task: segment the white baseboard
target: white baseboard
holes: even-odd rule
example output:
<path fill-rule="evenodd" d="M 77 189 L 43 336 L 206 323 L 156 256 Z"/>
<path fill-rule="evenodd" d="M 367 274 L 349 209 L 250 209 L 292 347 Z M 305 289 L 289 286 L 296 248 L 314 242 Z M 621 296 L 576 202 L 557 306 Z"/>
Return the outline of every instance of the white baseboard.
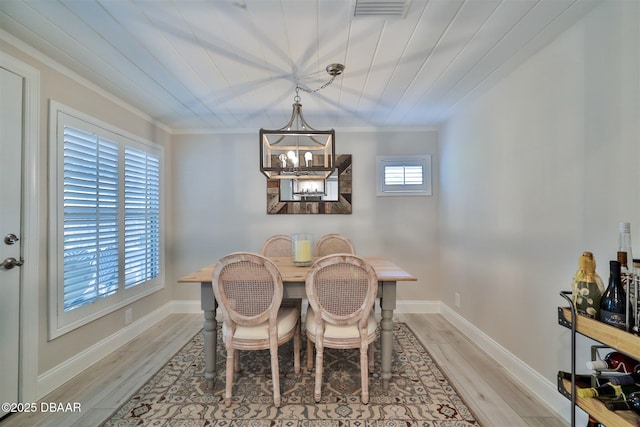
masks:
<path fill-rule="evenodd" d="M 440 303 L 440 313 L 452 324 L 490 356 L 500 364 L 511 377 L 515 381 L 540 399 L 560 417 L 568 421 L 567 414 L 571 413 L 570 401 L 561 395 L 557 390 L 557 385 L 544 377 L 495 341 L 444 303 Z"/>
<path fill-rule="evenodd" d="M 200 300 L 175 300 L 171 302 L 171 313 L 196 314 L 202 314 L 201 304 Z"/>
<path fill-rule="evenodd" d="M 403 301 L 399 300 L 396 304 L 396 308 L 394 313 L 428 313 L 432 314 L 441 312 L 441 301 Z"/>
<path fill-rule="evenodd" d="M 145 316 L 133 322 L 114 334 L 97 343 L 37 377 L 37 382 L 36 399 L 39 400 L 86 369 L 90 367 L 123 345 L 134 339 L 140 335 L 170 314 L 176 312 L 173 307 L 174 303 L 170 302 Z M 199 310 L 199 301 L 197 301 L 198 308 Z"/>

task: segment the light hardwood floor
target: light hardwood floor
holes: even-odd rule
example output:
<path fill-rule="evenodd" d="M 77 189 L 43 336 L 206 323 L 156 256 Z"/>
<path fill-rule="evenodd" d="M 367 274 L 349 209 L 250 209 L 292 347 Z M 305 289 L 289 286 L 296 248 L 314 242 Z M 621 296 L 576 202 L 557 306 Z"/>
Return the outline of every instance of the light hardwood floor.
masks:
<path fill-rule="evenodd" d="M 202 327 L 202 316 L 194 314 L 173 314 L 158 324 L 142 336 L 122 347 L 44 398 L 42 402 L 80 402 L 81 413 L 56 413 L 15 414 L 0 420 L 0 426 L 5 427 L 23 426 L 82 427 L 98 426 L 151 376 Z M 436 314 L 397 314 L 395 320 L 407 323 L 420 339 L 475 415 L 482 427 L 561 427 L 567 425 L 536 398 L 506 376 L 503 369 L 440 315 Z"/>

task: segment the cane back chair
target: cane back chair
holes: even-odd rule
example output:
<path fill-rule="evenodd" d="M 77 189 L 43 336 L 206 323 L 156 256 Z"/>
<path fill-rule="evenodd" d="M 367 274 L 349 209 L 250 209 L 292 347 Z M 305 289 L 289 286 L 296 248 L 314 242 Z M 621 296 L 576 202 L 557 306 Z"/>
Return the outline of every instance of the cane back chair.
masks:
<path fill-rule="evenodd" d="M 317 242 L 315 246 L 315 254 L 317 257 L 321 257 L 332 254 L 355 254 L 355 249 L 353 243 L 346 237 L 340 234 L 333 233 L 331 234 L 327 234 L 321 237 Z"/>
<path fill-rule="evenodd" d="M 297 374 L 300 370 L 300 313 L 297 307 L 280 307 L 283 293 L 283 287 L 281 275 L 274 263 L 261 255 L 243 252 L 228 255 L 219 260 L 214 270 L 212 279 L 213 291 L 223 313 L 223 339 L 227 353 L 226 364 L 225 405 L 231 405 L 234 371 L 240 371 L 239 350 L 260 350 L 269 349 L 270 353 L 274 404 L 279 408 L 281 401 L 279 378 L 278 347 L 293 339 L 294 343 L 294 369 Z"/>
<path fill-rule="evenodd" d="M 321 398 L 323 367 L 323 356 L 325 347 L 338 349 L 360 348 L 362 402 L 366 404 L 369 400 L 368 383 L 368 371 L 373 369 L 373 344 L 377 337 L 377 326 L 373 308 L 378 285 L 375 271 L 366 261 L 353 255 L 335 254 L 318 259 L 312 266 L 307 276 L 305 285 L 310 307 L 307 311 L 305 328 L 307 339 L 307 369 L 312 370 L 314 343 L 316 348 L 315 367 L 315 380 L 314 397 L 317 403 Z"/>
<path fill-rule="evenodd" d="M 266 257 L 277 257 L 292 256 L 292 240 L 290 236 L 281 234 L 277 234 L 279 235 L 274 235 L 268 238 L 263 245 L 261 250 L 261 254 Z"/>
<path fill-rule="evenodd" d="M 261 255 L 267 257 L 292 257 L 292 240 L 290 236 L 281 234 L 274 235 L 267 239 L 263 245 L 261 251 Z M 302 303 L 302 299 L 290 298 L 284 298 L 282 301 L 281 307 L 296 306 L 301 312 Z"/>

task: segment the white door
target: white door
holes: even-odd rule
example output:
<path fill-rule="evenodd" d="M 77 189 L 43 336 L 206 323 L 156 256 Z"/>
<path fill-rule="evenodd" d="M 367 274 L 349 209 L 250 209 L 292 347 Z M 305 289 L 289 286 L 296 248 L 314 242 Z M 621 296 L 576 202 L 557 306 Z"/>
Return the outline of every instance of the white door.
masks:
<path fill-rule="evenodd" d="M 21 269 L 19 265 L 22 261 L 21 254 L 21 220 L 22 146 L 23 100 L 23 78 L 5 69 L 0 68 L 0 274 L 0 362 L 0 402 L 18 403 L 19 371 L 19 334 Z M 3 410 L 0 410 L 0 417 L 7 415 L 3 404 Z"/>

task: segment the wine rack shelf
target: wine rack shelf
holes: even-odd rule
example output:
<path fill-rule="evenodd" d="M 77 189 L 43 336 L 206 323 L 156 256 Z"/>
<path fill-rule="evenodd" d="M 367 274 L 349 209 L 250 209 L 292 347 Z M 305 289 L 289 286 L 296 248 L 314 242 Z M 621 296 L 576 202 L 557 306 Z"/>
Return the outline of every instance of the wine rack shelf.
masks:
<path fill-rule="evenodd" d="M 599 342 L 607 346 L 627 354 L 633 358 L 640 359 L 640 337 L 590 318 L 576 315 L 575 324 L 575 332 Z M 600 400 L 593 398 L 581 398 L 576 395 L 575 400 L 576 405 L 595 418 L 601 423 L 609 427 L 636 427 L 640 421 L 640 417 L 631 411 L 610 411 Z M 571 309 L 567 307 L 558 307 L 558 323 L 568 328 L 574 328 Z M 558 391 L 571 400 L 571 382 L 558 376 Z"/>
<path fill-rule="evenodd" d="M 582 316 L 576 316 L 576 332 L 629 355 L 636 359 L 640 359 L 640 337 L 611 326 L 599 321 Z M 571 311 L 569 307 L 559 307 L 558 323 L 570 329 L 572 320 Z"/>
<path fill-rule="evenodd" d="M 604 403 L 598 399 L 594 398 L 582 398 L 576 395 L 576 405 L 586 412 L 590 414 L 602 424 L 606 426 L 631 426 L 636 427 L 640 417 L 631 411 L 611 411 L 607 409 Z M 559 392 L 569 399 L 571 398 L 571 383 L 569 380 L 558 378 L 558 388 Z"/>

